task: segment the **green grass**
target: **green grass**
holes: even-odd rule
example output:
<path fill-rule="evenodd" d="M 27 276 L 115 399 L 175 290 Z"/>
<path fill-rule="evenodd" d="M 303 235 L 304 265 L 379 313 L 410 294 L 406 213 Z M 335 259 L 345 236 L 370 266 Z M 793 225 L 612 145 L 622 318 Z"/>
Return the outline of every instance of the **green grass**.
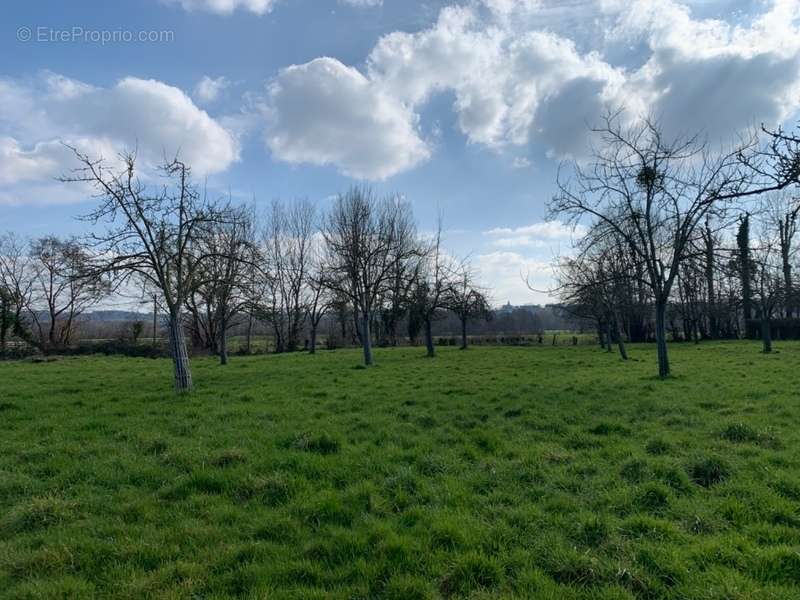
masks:
<path fill-rule="evenodd" d="M 235 359 L 225 368 L 208 359 L 193 362 L 198 391 L 187 397 L 173 396 L 169 361 L 122 358 L 76 358 L 47 363 L 0 363 L 0 598 L 370 598 L 729 599 L 800 598 L 800 344 L 781 343 L 775 355 L 762 355 L 756 342 L 671 346 L 676 378 L 657 381 L 653 349 L 634 346 L 630 364 L 590 346 L 560 347 L 445 349 L 432 361 L 418 349 L 377 350 L 375 369 L 359 369 L 358 351 Z"/>

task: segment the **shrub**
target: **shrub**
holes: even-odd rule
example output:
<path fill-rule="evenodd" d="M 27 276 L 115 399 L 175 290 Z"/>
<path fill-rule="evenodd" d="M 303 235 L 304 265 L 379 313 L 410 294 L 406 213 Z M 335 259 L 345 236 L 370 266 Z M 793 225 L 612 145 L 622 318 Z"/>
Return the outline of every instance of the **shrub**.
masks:
<path fill-rule="evenodd" d="M 147 344 L 140 344 L 122 340 L 108 340 L 108 341 L 89 343 L 83 343 L 77 346 L 63 350 L 61 353 L 71 355 L 81 355 L 102 354 L 107 356 L 112 355 L 119 355 L 131 357 L 146 358 L 170 358 L 169 350 L 166 346 Z"/>

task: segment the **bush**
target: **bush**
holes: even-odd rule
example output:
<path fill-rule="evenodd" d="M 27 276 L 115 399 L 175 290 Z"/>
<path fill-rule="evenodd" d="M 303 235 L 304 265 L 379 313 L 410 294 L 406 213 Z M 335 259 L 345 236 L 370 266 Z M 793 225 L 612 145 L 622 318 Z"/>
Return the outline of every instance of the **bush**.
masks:
<path fill-rule="evenodd" d="M 16 345 L 10 346 L 3 352 L 0 352 L 0 360 L 21 360 L 39 354 L 39 352 L 33 346 L 25 345 Z"/>
<path fill-rule="evenodd" d="M 120 355 L 129 357 L 146 358 L 169 358 L 170 356 L 168 348 L 164 346 L 154 346 L 151 344 L 135 344 L 131 342 L 123 340 L 110 340 L 106 341 L 93 343 L 83 343 L 75 347 L 64 350 L 62 353 L 70 355 L 80 355 L 103 354 L 107 356 L 112 355 Z"/>

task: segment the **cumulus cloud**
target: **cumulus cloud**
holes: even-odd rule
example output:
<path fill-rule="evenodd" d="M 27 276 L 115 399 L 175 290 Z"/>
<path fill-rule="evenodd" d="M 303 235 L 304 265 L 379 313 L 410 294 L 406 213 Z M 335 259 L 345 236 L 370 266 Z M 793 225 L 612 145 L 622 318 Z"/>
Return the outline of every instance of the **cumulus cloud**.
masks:
<path fill-rule="evenodd" d="M 407 169 L 428 158 L 430 150 L 418 132 L 416 115 L 402 103 L 354 68 L 345 65 L 333 58 L 319 58 L 305 64 L 287 67 L 268 85 L 266 110 L 267 144 L 276 158 L 292 163 L 305 163 L 337 166 L 344 174 L 361 179 L 383 179 Z"/>
<path fill-rule="evenodd" d="M 553 302 L 553 298 L 548 295 L 547 290 L 552 286 L 553 270 L 553 257 L 572 252 L 574 242 L 586 233 L 586 229 L 583 225 L 574 226 L 557 221 L 541 221 L 517 227 L 498 227 L 482 232 L 487 241 L 490 251 L 477 256 L 476 264 L 495 292 L 495 301 L 501 304 L 511 300 L 512 304 L 543 303 Z"/>
<path fill-rule="evenodd" d="M 339 0 L 339 2 L 356 7 L 363 8 L 369 8 L 381 6 L 383 5 L 383 0 Z"/>
<path fill-rule="evenodd" d="M 44 73 L 30 80 L 0 79 L 0 129 L 4 134 L 0 140 L 0 185 L 5 187 L 0 198 L 6 201 L 50 203 L 57 194 L 47 191 L 47 183 L 75 166 L 74 158 L 63 144 L 71 145 L 90 155 L 113 159 L 120 150 L 135 148 L 143 166 L 155 164 L 165 156 L 178 154 L 200 175 L 222 171 L 238 158 L 238 142 L 231 133 L 197 106 L 179 89 L 158 81 L 126 77 L 110 88 L 100 88 L 51 73 Z M 58 193 L 59 198 L 74 199 L 69 195 Z"/>
<path fill-rule="evenodd" d="M 557 221 L 545 221 L 514 228 L 493 228 L 483 233 L 490 238 L 490 242 L 493 246 L 505 248 L 533 248 L 557 250 L 561 244 L 569 245 L 586 234 L 586 228 L 581 225 L 573 226 Z"/>
<path fill-rule="evenodd" d="M 247 11 L 259 15 L 263 15 L 271 11 L 280 0 L 168 0 L 174 3 L 178 3 L 184 9 L 188 11 L 200 11 L 209 12 L 222 15 L 229 15 L 239 10 Z M 338 0 L 340 3 L 357 7 L 373 7 L 382 6 L 383 0 Z"/>
<path fill-rule="evenodd" d="M 507 302 L 517 305 L 552 302 L 552 298 L 545 291 L 552 285 L 553 269 L 552 264 L 545 259 L 527 257 L 517 252 L 503 250 L 477 255 L 475 259 L 476 268 L 492 291 L 494 304 L 503 304 Z M 533 289 L 528 288 L 528 282 Z"/>
<path fill-rule="evenodd" d="M 213 78 L 206 75 L 199 81 L 194 90 L 194 95 L 197 100 L 202 103 L 211 103 L 217 100 L 221 92 L 230 86 L 230 81 L 223 76 Z"/>
<path fill-rule="evenodd" d="M 364 75 L 338 63 L 338 73 L 358 73 L 359 85 L 371 99 L 370 105 L 394 106 L 391 111 L 404 125 L 399 129 L 416 150 L 393 162 L 388 154 L 377 154 L 375 161 L 389 161 L 385 168 L 353 169 L 347 149 L 337 152 L 289 151 L 284 138 L 272 147 L 278 157 L 289 156 L 292 161 L 337 164 L 345 172 L 392 174 L 399 171 L 395 163 L 411 166 L 420 161 L 408 156 L 425 156 L 418 136 L 409 136 L 417 116 L 435 94 L 451 93 L 458 126 L 468 141 L 497 151 L 539 145 L 552 157 L 581 157 L 589 151 L 590 127 L 608 111 L 624 108 L 629 119 L 655 115 L 671 134 L 702 130 L 713 140 L 730 137 L 756 122 L 780 123 L 800 108 L 800 10 L 795 0 L 776 0 L 750 23 L 735 25 L 721 20 L 693 18 L 690 8 L 676 1 L 602 0 L 572 3 L 567 7 L 539 0 L 476 0 L 470 3 L 444 7 L 433 25 L 418 32 L 395 32 L 382 36 L 368 55 Z M 336 135 L 359 135 L 364 131 L 351 110 L 316 102 L 313 128 L 300 126 L 300 136 L 329 132 L 322 118 L 345 112 Z M 563 23 L 570 9 L 596 18 L 583 20 L 596 25 L 594 35 L 580 31 L 588 40 L 600 35 L 597 50 L 581 51 Z M 609 49 L 640 47 L 636 42 L 644 43 L 645 54 L 618 66 L 606 57 Z M 328 82 L 318 84 L 323 89 L 330 87 L 330 70 L 305 67 L 306 87 L 314 89 L 309 79 L 317 74 Z M 284 135 L 291 137 L 289 122 Z"/>
<path fill-rule="evenodd" d="M 203 11 L 226 15 L 234 12 L 239 9 L 262 15 L 272 10 L 276 0 L 177 0 L 184 9 L 188 11 Z"/>
<path fill-rule="evenodd" d="M 610 36 L 611 40 L 631 41 L 643 40 L 651 52 L 645 63 L 629 76 L 631 91 L 637 94 L 668 130 L 677 132 L 702 130 L 712 139 L 727 138 L 754 122 L 777 124 L 794 114 L 800 105 L 800 4 L 794 0 L 774 0 L 767 11 L 757 16 L 748 25 L 736 25 L 717 19 L 694 19 L 688 6 L 669 0 L 657 3 L 640 0 L 622 3 L 608 0 L 607 10 L 618 13 L 618 20 Z"/>
<path fill-rule="evenodd" d="M 494 228 L 486 231 L 485 234 L 494 236 L 499 235 L 531 235 L 546 240 L 563 240 L 578 237 L 582 237 L 586 232 L 586 228 L 581 225 L 574 226 L 558 221 L 544 221 L 514 228 Z"/>
<path fill-rule="evenodd" d="M 605 63 L 597 53 L 580 54 L 574 42 L 549 31 L 520 29 L 517 23 L 507 17 L 518 8 L 517 3 L 495 1 L 490 3 L 488 12 L 475 5 L 444 8 L 433 27 L 416 33 L 393 33 L 383 37 L 369 55 L 368 64 L 370 77 L 410 105 L 419 106 L 436 93 L 450 90 L 455 96 L 454 108 L 460 129 L 470 141 L 496 148 L 508 145 L 523 146 L 538 138 L 560 155 L 572 153 L 579 147 L 577 139 L 585 139 L 587 123 L 623 100 L 624 72 Z"/>

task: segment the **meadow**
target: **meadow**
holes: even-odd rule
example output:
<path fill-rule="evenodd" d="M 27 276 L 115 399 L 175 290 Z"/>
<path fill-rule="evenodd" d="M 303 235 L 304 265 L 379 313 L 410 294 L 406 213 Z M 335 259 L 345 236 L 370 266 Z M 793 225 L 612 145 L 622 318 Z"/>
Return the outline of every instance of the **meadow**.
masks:
<path fill-rule="evenodd" d="M 358 350 L 234 358 L 226 368 L 210 358 L 193 360 L 196 391 L 182 398 L 173 394 L 169 360 L 110 357 L 65 358 L 51 362 L 0 362 L 0 598 L 327 598 L 791 599 L 800 595 L 800 343 L 779 342 L 773 355 L 760 354 L 756 341 L 671 345 L 675 377 L 657 380 L 654 347 L 632 345 L 628 364 L 591 346 L 442 348 L 433 360 L 417 348 L 377 350 L 375 368 L 361 369 Z"/>

